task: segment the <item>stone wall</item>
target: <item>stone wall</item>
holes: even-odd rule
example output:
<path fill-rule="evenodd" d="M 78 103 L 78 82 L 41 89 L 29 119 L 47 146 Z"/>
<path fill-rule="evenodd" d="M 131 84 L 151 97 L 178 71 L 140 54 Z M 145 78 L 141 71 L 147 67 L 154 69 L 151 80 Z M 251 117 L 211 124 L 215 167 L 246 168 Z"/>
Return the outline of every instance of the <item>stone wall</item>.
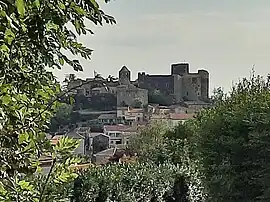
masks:
<path fill-rule="evenodd" d="M 183 92 L 182 97 L 186 100 L 190 100 L 194 101 L 199 100 L 199 99 L 201 95 L 201 79 L 199 75 L 197 74 L 189 74 L 182 77 L 183 84 Z"/>
<path fill-rule="evenodd" d="M 146 75 L 142 73 L 139 73 L 138 76 L 138 85 L 140 88 L 147 89 L 150 91 L 157 89 L 163 94 L 166 95 L 170 95 L 174 93 L 174 76 L 170 75 Z"/>
<path fill-rule="evenodd" d="M 117 106 L 121 106 L 123 102 L 127 105 L 130 106 L 133 104 L 135 99 L 139 99 L 142 103 L 143 106 L 148 104 L 148 91 L 145 89 L 136 88 L 135 86 L 129 85 L 121 85 L 117 87 Z"/>
<path fill-rule="evenodd" d="M 140 88 L 148 89 L 149 91 L 157 89 L 164 95 L 173 95 L 175 100 L 178 102 L 182 100 L 193 101 L 201 100 L 204 101 L 208 100 L 209 96 L 209 73 L 205 70 L 200 70 L 196 73 L 189 73 L 189 63 L 180 63 L 178 64 L 172 64 L 171 69 L 171 75 L 149 75 L 144 72 L 138 74 L 138 84 Z"/>
<path fill-rule="evenodd" d="M 182 100 L 183 96 L 183 84 L 182 77 L 179 75 L 173 75 L 174 77 L 174 97 L 177 102 L 180 102 Z"/>

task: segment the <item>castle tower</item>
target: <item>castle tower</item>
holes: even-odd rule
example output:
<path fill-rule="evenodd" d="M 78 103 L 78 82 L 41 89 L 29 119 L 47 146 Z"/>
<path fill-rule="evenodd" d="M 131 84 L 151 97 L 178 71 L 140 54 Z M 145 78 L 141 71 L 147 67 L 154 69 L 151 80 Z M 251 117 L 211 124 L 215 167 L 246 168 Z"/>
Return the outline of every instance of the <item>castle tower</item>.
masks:
<path fill-rule="evenodd" d="M 209 99 L 209 72 L 205 70 L 198 70 L 198 73 L 201 78 L 201 98 L 204 102 L 205 101 Z"/>
<path fill-rule="evenodd" d="M 181 76 L 189 74 L 189 64 L 187 63 L 179 63 L 177 64 L 172 64 L 171 67 L 171 75 L 179 75 Z"/>
<path fill-rule="evenodd" d="M 125 66 L 123 66 L 119 72 L 119 81 L 120 85 L 128 85 L 130 84 L 131 74 L 130 70 Z"/>

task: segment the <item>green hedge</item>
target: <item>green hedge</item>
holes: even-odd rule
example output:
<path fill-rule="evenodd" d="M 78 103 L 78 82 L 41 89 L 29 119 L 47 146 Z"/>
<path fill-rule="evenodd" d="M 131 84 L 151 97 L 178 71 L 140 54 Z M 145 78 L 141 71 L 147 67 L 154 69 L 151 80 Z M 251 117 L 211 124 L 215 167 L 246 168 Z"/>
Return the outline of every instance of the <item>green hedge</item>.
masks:
<path fill-rule="evenodd" d="M 166 164 L 159 166 L 148 164 L 118 164 L 94 167 L 85 172 L 82 173 L 74 184 L 72 201 L 76 202 L 97 201 L 101 202 L 110 201 L 124 201 L 128 202 L 141 201 L 164 201 L 164 198 L 168 197 L 174 185 L 175 177 L 177 173 L 177 169 L 173 166 Z"/>

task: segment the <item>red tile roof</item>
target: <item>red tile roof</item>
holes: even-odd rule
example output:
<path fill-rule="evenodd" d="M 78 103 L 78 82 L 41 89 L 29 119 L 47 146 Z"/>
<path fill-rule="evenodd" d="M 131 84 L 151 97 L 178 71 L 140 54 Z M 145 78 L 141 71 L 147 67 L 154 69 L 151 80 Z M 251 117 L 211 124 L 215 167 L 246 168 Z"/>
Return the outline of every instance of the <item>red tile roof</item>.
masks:
<path fill-rule="evenodd" d="M 58 143 L 59 139 L 51 139 L 50 141 L 52 145 L 56 145 Z"/>

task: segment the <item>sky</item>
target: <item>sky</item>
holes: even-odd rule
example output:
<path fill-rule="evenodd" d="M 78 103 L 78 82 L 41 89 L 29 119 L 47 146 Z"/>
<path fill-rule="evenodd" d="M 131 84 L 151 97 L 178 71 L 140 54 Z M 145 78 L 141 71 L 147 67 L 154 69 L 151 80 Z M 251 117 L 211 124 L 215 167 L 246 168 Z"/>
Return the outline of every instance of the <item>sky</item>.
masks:
<path fill-rule="evenodd" d="M 217 87 L 222 87 L 226 91 L 230 90 L 232 84 L 244 77 L 249 77 L 254 65 L 255 73 L 266 77 L 269 72 L 270 58 L 270 0 L 165 0 L 113 0 L 107 4 L 100 2 L 100 6 L 106 13 L 115 17 L 117 24 L 97 27 L 91 24 L 86 24 L 96 33 L 92 35 L 80 36 L 79 40 L 94 51 L 90 62 L 80 58 L 84 71 L 79 73 L 75 72 L 69 67 L 65 67 L 61 70 L 54 70 L 55 75 L 62 81 L 68 73 L 73 73 L 80 78 L 93 77 L 94 70 L 106 78 L 109 74 L 117 76 L 120 68 L 125 65 L 131 70 L 133 79 L 137 78 L 137 73 L 143 71 L 150 74 L 170 74 L 171 63 L 186 62 L 190 63 L 190 72 L 195 72 L 199 69 L 207 69 L 210 74 L 210 91 Z"/>

